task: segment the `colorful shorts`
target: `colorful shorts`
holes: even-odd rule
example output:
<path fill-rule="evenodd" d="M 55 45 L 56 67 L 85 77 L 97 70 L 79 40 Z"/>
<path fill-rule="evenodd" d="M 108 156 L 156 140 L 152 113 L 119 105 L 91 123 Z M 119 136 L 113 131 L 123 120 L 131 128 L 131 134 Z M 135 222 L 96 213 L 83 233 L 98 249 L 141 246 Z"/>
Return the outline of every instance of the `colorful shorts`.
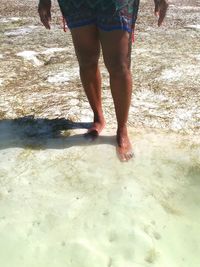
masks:
<path fill-rule="evenodd" d="M 132 30 L 136 21 L 139 5 L 139 0 L 58 0 L 62 14 L 66 21 L 67 25 L 70 29 L 83 26 L 94 24 L 100 29 L 105 31 L 120 30 L 124 30 L 132 33 Z"/>

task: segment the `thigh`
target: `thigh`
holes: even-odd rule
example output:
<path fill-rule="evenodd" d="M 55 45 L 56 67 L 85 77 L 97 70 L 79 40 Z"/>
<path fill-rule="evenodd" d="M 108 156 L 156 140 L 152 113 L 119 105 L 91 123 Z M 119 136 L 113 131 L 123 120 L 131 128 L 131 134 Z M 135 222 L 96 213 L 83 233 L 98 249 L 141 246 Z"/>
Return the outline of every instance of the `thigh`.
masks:
<path fill-rule="evenodd" d="M 108 69 L 114 69 L 119 68 L 117 69 L 123 68 L 130 69 L 131 57 L 131 47 L 132 45 L 131 34 L 126 31 L 120 30 L 114 30 L 108 32 L 104 31 L 100 31 L 100 41 L 101 43 L 103 56 L 105 64 Z"/>
<path fill-rule="evenodd" d="M 94 25 L 87 25 L 89 26 L 85 26 L 72 29 L 71 30 L 72 37 L 75 50 L 80 66 L 89 65 L 99 62 L 98 61 L 100 53 L 100 49 L 99 32 L 96 26 Z"/>

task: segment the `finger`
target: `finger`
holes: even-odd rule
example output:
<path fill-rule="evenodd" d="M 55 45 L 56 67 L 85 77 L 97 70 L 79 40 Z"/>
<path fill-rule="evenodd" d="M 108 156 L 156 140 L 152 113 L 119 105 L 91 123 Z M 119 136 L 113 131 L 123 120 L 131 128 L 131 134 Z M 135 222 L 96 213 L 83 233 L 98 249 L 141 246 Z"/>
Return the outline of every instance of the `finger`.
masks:
<path fill-rule="evenodd" d="M 38 11 L 40 18 L 40 19 L 42 23 L 45 27 L 45 28 L 50 29 L 51 14 L 50 10 L 42 9 L 44 8 L 39 8 Z"/>
<path fill-rule="evenodd" d="M 50 25 L 49 21 L 45 20 L 46 21 L 42 24 L 46 27 L 45 28 L 50 30 Z"/>
<path fill-rule="evenodd" d="M 48 26 L 48 29 L 50 29 L 50 25 L 51 17 L 49 14 L 45 16 L 46 21 Z"/>
<path fill-rule="evenodd" d="M 162 26 L 161 25 L 163 22 L 164 18 L 165 18 L 168 6 L 169 5 L 165 3 L 165 5 L 164 3 L 160 9 L 159 13 L 158 26 Z"/>
<path fill-rule="evenodd" d="M 158 3 L 155 4 L 155 8 L 154 12 L 157 17 L 159 16 L 159 7 Z"/>
<path fill-rule="evenodd" d="M 50 16 L 44 13 L 42 14 L 40 14 L 40 19 L 43 25 L 44 25 L 46 29 L 50 29 Z"/>
<path fill-rule="evenodd" d="M 41 21 L 43 25 L 44 25 L 46 29 L 50 29 L 50 24 L 48 19 L 44 17 L 41 17 Z"/>
<path fill-rule="evenodd" d="M 51 11 L 49 10 L 47 14 L 49 22 L 50 20 L 51 22 Z"/>

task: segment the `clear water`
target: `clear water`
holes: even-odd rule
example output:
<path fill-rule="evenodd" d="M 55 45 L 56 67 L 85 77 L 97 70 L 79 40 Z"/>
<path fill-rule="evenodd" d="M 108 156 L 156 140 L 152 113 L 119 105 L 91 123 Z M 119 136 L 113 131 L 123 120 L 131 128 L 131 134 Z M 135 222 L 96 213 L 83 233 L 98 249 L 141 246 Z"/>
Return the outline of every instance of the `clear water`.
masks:
<path fill-rule="evenodd" d="M 61 267 L 67 266 L 74 267 L 95 267 L 165 266 L 178 267 L 199 266 L 200 240 L 199 232 L 200 218 L 200 145 L 199 140 L 186 136 L 150 130 L 142 131 L 131 130 L 131 137 L 134 144 L 135 159 L 126 164 L 120 163 L 115 154 L 115 144 L 112 130 L 106 132 L 95 143 L 88 143 L 80 134 L 80 130 L 65 130 L 65 135 L 48 136 L 52 129 L 43 122 L 43 127 L 26 123 L 19 125 L 12 122 L 5 122 L 0 124 L 0 184 L 0 265 L 6 267 L 18 266 L 23 267 L 31 266 L 44 267 L 50 266 Z M 28 136 L 28 129 L 32 129 L 33 136 Z"/>

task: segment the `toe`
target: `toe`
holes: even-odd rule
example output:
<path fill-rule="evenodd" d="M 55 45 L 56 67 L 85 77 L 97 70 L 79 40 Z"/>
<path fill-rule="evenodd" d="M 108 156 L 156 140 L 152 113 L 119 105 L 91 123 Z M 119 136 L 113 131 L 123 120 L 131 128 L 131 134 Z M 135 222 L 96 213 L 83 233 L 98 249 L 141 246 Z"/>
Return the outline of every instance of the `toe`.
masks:
<path fill-rule="evenodd" d="M 130 153 L 129 153 L 126 158 L 127 158 L 127 162 L 128 161 L 132 158 L 132 154 Z"/>
<path fill-rule="evenodd" d="M 127 158 L 128 156 L 128 160 L 129 160 L 134 157 L 134 155 L 133 151 L 131 151 L 129 152 Z"/>
<path fill-rule="evenodd" d="M 134 154 L 132 150 L 131 150 L 128 152 L 122 152 L 119 148 L 115 149 L 117 150 L 117 154 L 120 161 L 123 162 L 127 162 L 133 158 L 134 156 Z"/>
<path fill-rule="evenodd" d="M 120 149 L 117 148 L 116 150 L 117 154 L 118 157 L 121 162 L 126 162 L 127 161 L 126 154 L 121 152 Z"/>

